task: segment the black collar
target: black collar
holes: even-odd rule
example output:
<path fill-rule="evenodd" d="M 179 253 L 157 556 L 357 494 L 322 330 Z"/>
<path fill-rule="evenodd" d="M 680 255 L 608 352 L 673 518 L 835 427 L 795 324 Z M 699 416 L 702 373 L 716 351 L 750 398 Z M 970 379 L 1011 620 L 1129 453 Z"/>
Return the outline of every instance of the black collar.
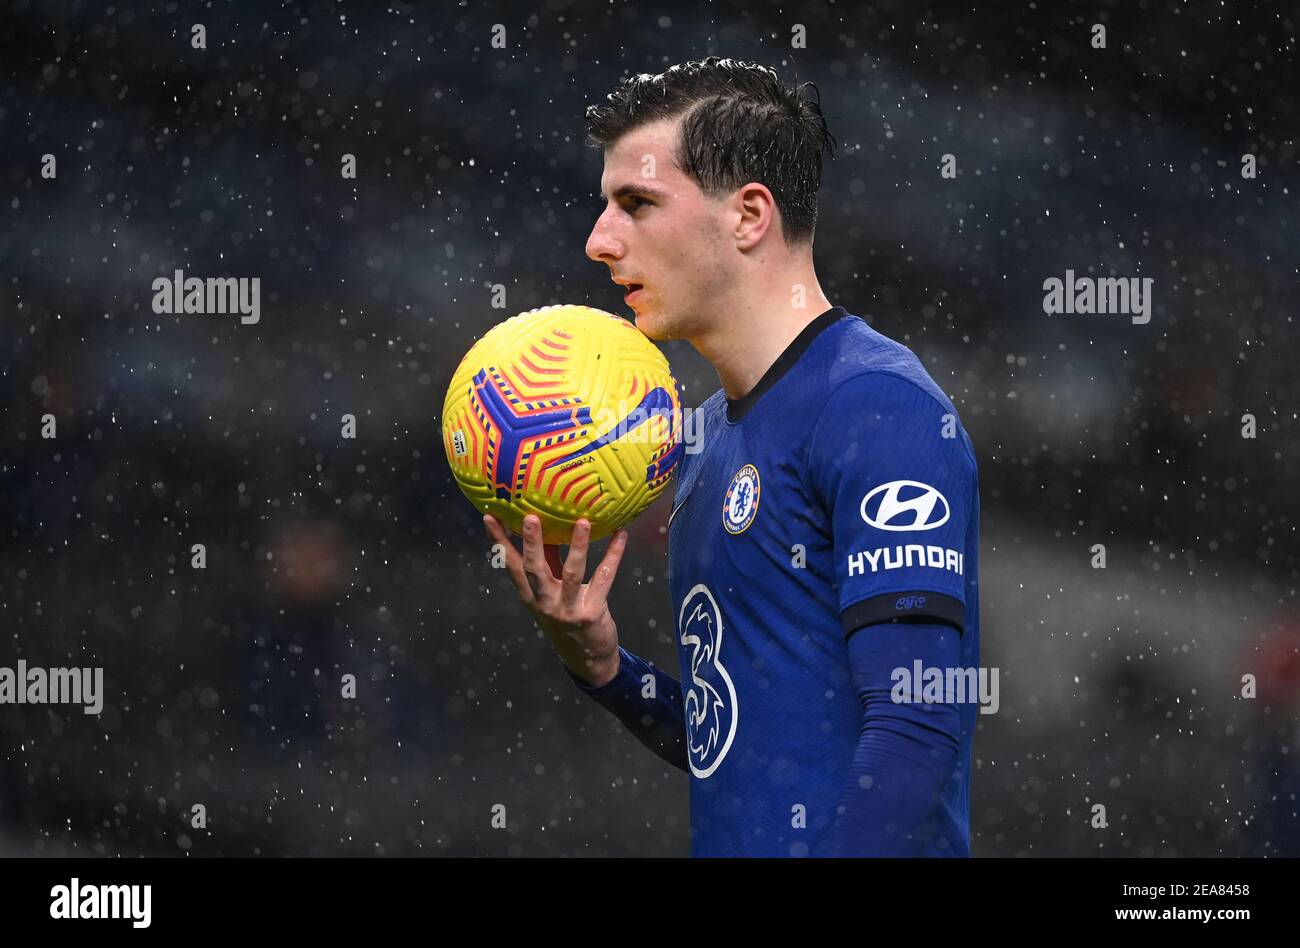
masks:
<path fill-rule="evenodd" d="M 776 382 L 780 380 L 798 360 L 812 342 L 822 331 L 849 314 L 843 306 L 834 306 L 808 324 L 780 355 L 751 390 L 738 400 L 727 399 L 727 420 L 732 423 L 738 422 Z"/>

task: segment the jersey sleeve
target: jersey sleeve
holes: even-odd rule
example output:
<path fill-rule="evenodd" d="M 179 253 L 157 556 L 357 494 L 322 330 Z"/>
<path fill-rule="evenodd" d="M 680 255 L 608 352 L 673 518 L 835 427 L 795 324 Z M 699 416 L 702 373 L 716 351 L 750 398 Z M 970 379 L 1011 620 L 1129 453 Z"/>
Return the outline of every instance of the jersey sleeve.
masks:
<path fill-rule="evenodd" d="M 600 686 L 593 686 L 581 679 L 561 663 L 562 667 L 578 688 L 612 713 L 638 740 L 664 760 L 681 770 L 689 772 L 685 743 L 686 728 L 683 697 L 680 683 L 670 675 L 619 645 L 620 662 L 618 672 L 610 682 Z M 656 684 L 652 698 L 645 697 L 646 683 L 652 677 Z"/>
<path fill-rule="evenodd" d="M 848 647 L 852 679 L 863 708 L 862 722 L 841 797 L 828 854 L 836 856 L 970 856 L 969 831 L 942 803 L 944 790 L 950 780 L 959 779 L 962 729 L 960 706 L 952 702 L 926 701 L 898 702 L 892 696 L 897 684 L 895 669 L 908 668 L 918 661 L 926 667 L 949 668 L 960 664 L 960 634 L 947 624 L 885 622 L 849 639 Z"/>
<path fill-rule="evenodd" d="M 829 519 L 842 624 L 845 636 L 866 625 L 889 621 L 943 622 L 964 631 L 966 537 L 976 506 L 977 480 L 973 452 L 953 408 L 920 385 L 888 373 L 864 373 L 840 384 L 827 400 L 812 434 L 808 470 L 813 493 Z"/>

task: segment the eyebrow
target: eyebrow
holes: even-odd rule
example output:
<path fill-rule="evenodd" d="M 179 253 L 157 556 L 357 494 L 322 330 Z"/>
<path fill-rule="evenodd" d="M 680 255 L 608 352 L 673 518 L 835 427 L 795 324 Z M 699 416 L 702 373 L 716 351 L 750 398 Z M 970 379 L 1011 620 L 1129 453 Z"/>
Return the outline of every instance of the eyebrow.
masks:
<path fill-rule="evenodd" d="M 616 189 L 610 199 L 617 200 L 630 196 L 638 196 L 659 199 L 666 197 L 666 192 L 653 188 L 635 184 L 624 184 Z"/>

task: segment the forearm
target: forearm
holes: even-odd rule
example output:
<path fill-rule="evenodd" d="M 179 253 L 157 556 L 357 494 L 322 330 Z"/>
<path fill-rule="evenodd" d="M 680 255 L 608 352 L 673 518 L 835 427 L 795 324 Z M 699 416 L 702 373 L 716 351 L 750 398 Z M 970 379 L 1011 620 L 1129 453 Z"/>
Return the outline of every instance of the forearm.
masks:
<path fill-rule="evenodd" d="M 612 713 L 638 740 L 668 763 L 684 771 L 688 770 L 685 742 L 685 725 L 681 684 L 670 675 L 620 647 L 618 669 L 612 680 L 603 685 L 594 687 L 581 679 L 565 665 L 565 671 L 579 688 Z"/>
<path fill-rule="evenodd" d="M 881 624 L 857 631 L 849 641 L 855 682 L 863 707 L 863 722 L 841 798 L 832 843 L 832 856 L 917 856 L 933 851 L 936 838 L 942 834 L 940 798 L 955 766 L 959 750 L 961 718 L 955 703 L 924 703 L 918 694 L 911 703 L 892 701 L 894 668 L 910 669 L 916 659 L 928 668 L 954 668 L 959 660 L 957 629 L 938 625 Z"/>
<path fill-rule="evenodd" d="M 956 742 L 945 729 L 935 731 L 908 718 L 882 716 L 863 729 L 853 756 L 848 784 L 842 793 L 831 854 L 845 856 L 922 856 L 941 830 L 938 820 L 941 793 L 952 772 L 957 754 Z"/>

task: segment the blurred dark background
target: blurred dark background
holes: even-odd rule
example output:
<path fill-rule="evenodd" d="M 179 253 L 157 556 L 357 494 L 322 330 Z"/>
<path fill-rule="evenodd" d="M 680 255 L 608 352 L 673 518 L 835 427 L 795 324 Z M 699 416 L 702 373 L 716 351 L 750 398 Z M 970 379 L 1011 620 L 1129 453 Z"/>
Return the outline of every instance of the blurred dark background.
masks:
<path fill-rule="evenodd" d="M 827 2 L 742 8 L 706 3 L 373 4 L 3 4 L 0 35 L 0 664 L 103 666 L 106 708 L 0 705 L 0 854 L 684 855 L 688 850 L 687 783 L 575 690 L 490 557 L 478 516 L 449 479 L 437 417 L 451 372 L 472 341 L 505 316 L 553 302 L 580 302 L 631 315 L 583 246 L 597 215 L 601 154 L 583 146 L 582 112 L 627 75 L 713 54 L 760 61 L 817 86 L 840 151 L 825 171 L 815 259 L 827 295 L 914 349 L 958 407 L 980 454 L 984 665 L 1001 668 L 1001 711 L 980 718 L 971 806 L 975 855 L 1300 855 L 1300 615 L 1297 611 L 1297 83 L 1295 10 L 1284 5 L 1116 2 L 934 7 L 894 0 L 855 9 Z M 667 495 L 637 524 L 611 603 L 627 646 L 677 671 L 665 572 Z M 1065 272 L 1154 278 L 1153 318 L 1044 315 L 1042 282 Z M 261 278 L 261 318 L 153 314 L 151 281 L 180 268 L 188 275 Z M 685 343 L 664 347 L 694 406 L 718 387 L 715 373 Z M 207 569 L 190 568 L 191 544 L 207 544 Z M 340 698 L 342 675 L 357 675 L 357 699 Z M 1093 804 L 1106 805 L 1109 827 L 1090 827 Z M 357 156 L 356 180 L 340 177 L 342 155 Z M 356 440 L 339 436 L 344 413 L 357 417 Z M 942 154 L 956 156 L 957 178 L 939 176 Z M 508 288 L 505 312 L 489 305 L 496 283 Z M 56 416 L 57 439 L 40 437 L 43 414 Z M 1106 49 L 1091 46 L 1093 22 L 1107 26 Z M 1244 153 L 1257 156 L 1258 177 L 1241 178 Z M 492 805 L 506 806 L 507 829 L 491 828 Z M 207 806 L 207 828 L 190 826 L 193 804 Z M 1244 674 L 1258 676 L 1258 697 L 1241 697 Z M 1106 544 L 1107 569 L 1091 568 L 1095 543 Z M 56 155 L 57 178 L 41 177 L 42 155 Z M 205 25 L 207 49 L 191 47 L 192 25 Z"/>

